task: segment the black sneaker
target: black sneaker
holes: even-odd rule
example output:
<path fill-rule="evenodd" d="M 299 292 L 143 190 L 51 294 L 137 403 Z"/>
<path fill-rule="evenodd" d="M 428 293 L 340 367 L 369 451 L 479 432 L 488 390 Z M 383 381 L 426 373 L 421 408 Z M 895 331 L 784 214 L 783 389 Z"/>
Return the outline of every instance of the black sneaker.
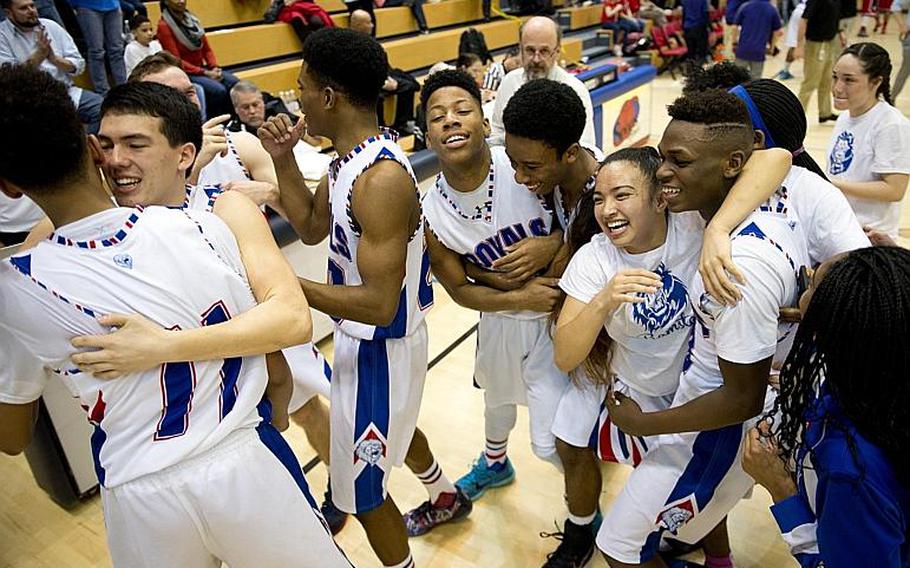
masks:
<path fill-rule="evenodd" d="M 421 536 L 441 524 L 458 521 L 469 515 L 472 510 L 473 503 L 457 485 L 454 496 L 450 493 L 446 493 L 440 496 L 434 504 L 428 501 L 403 515 L 408 535 L 409 537 Z"/>
<path fill-rule="evenodd" d="M 544 538 L 553 537 L 561 542 L 555 551 L 547 555 L 547 560 L 542 568 L 580 568 L 586 565 L 592 557 L 595 549 L 595 535 L 592 529 L 592 525 L 581 526 L 574 523 L 567 518 L 564 527 L 564 531 L 552 533 L 541 532 L 540 536 Z"/>
<path fill-rule="evenodd" d="M 825 117 L 819 117 L 819 123 L 821 124 L 830 121 L 836 121 L 838 117 L 839 116 L 835 114 L 831 114 Z"/>
<path fill-rule="evenodd" d="M 345 525 L 349 515 L 337 508 L 332 501 L 331 486 L 329 485 L 324 495 L 324 500 L 320 508 L 320 510 L 325 520 L 328 525 L 332 535 L 338 534 Z"/>

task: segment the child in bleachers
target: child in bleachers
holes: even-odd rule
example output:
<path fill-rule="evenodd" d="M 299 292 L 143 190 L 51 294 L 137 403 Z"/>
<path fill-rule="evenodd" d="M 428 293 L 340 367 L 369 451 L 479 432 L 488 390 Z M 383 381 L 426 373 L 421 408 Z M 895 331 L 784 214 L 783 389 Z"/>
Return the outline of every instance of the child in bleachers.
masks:
<path fill-rule="evenodd" d="M 155 39 L 155 31 L 147 15 L 137 14 L 130 19 L 129 24 L 133 39 L 125 48 L 124 57 L 127 75 L 129 75 L 139 62 L 149 56 L 162 51 L 160 43 Z"/>

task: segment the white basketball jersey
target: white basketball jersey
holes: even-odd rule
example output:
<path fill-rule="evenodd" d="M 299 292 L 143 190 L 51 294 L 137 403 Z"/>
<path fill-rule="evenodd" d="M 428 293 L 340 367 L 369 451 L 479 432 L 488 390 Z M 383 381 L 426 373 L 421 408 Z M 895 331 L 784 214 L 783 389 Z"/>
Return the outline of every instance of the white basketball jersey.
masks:
<path fill-rule="evenodd" d="M 422 200 L 422 204 L 427 226 L 444 246 L 462 256 L 468 261 L 482 268 L 491 270 L 494 261 L 506 255 L 506 248 L 528 237 L 542 237 L 550 234 L 553 222 L 553 214 L 546 206 L 544 200 L 514 180 L 514 173 L 504 147 L 498 146 L 490 148 L 492 157 L 488 179 L 475 192 L 479 204 L 470 211 L 464 204 L 474 196 L 458 192 L 449 185 L 442 173 L 438 175 L 434 186 L 429 189 Z M 547 316 L 539 312 L 521 311 L 506 314 L 521 319 L 534 319 Z"/>
<path fill-rule="evenodd" d="M 252 179 L 251 174 L 241 160 L 232 136 L 238 134 L 225 130 L 228 147 L 228 151 L 224 157 L 217 153 L 213 160 L 200 171 L 198 185 L 209 186 L 222 184 L 232 181 L 246 181 Z"/>
<path fill-rule="evenodd" d="M 223 189 L 218 185 L 186 185 L 186 195 L 184 203 L 184 208 L 194 211 L 212 212 L 216 198 L 223 193 Z"/>
<path fill-rule="evenodd" d="M 604 233 L 597 234 L 573 256 L 560 281 L 560 287 L 569 295 L 587 304 L 606 287 L 618 272 L 628 269 L 644 269 L 656 273 L 663 285 L 655 294 L 641 294 L 643 302 L 621 304 L 605 322 L 604 327 L 613 341 L 611 349 L 611 370 L 625 383 L 640 392 L 653 397 L 672 395 L 677 389 L 683 362 L 688 350 L 694 319 L 689 301 L 687 286 L 696 272 L 705 223 L 696 211 L 669 215 L 666 240 L 660 247 L 644 253 L 632 254 L 614 246 Z"/>
<path fill-rule="evenodd" d="M 557 186 L 554 190 L 553 194 L 555 211 L 556 216 L 561 228 L 564 232 L 564 240 L 568 241 L 569 235 L 569 228 L 574 221 L 577 215 L 577 205 L 570 210 L 566 206 L 564 192 L 561 187 Z M 593 192 L 596 182 L 596 173 L 588 178 L 583 189 L 583 193 Z"/>
<path fill-rule="evenodd" d="M 91 443 L 99 483 L 109 488 L 168 467 L 210 449 L 235 430 L 255 427 L 268 412 L 262 401 L 268 379 L 263 356 L 196 362 L 169 363 L 145 372 L 131 374 L 116 380 L 101 380 L 79 371 L 69 359 L 77 351 L 69 343 L 75 335 L 108 333 L 95 319 L 106 313 L 139 313 L 167 329 L 187 329 L 220 323 L 253 307 L 256 303 L 247 282 L 235 239 L 225 224 L 211 214 L 157 207 L 142 209 L 114 208 L 64 226 L 30 251 L 0 263 L 0 324 L 8 328 L 44 366 L 55 371 L 78 398 L 95 428 Z M 0 385 L 8 397 L 15 386 Z"/>
<path fill-rule="evenodd" d="M 763 205 L 747 217 L 732 233 L 732 260 L 745 275 L 747 283 L 743 288 L 743 299 L 735 306 L 725 306 L 706 293 L 701 277 L 697 272 L 689 289 L 696 319 L 692 348 L 685 363 L 675 404 L 680 404 L 723 386 L 718 358 L 741 364 L 753 363 L 772 356 L 791 332 L 792 324 L 778 324 L 779 307 L 794 307 L 798 299 L 797 277 L 801 267 L 810 265 L 806 236 L 802 226 L 792 211 L 788 192 L 784 185 Z"/>
<path fill-rule="evenodd" d="M 397 145 L 393 136 L 387 132 L 364 140 L 347 155 L 333 161 L 329 171 L 329 193 L 332 221 L 329 238 L 328 279 L 329 284 L 355 286 L 362 284 L 357 264 L 358 247 L 361 234 L 352 211 L 352 197 L 354 184 L 361 174 L 381 160 L 393 160 L 406 170 L 414 185 L 415 199 L 419 199 L 417 183 L 404 151 Z M 390 325 L 380 327 L 354 321 L 335 319 L 336 325 L 347 334 L 362 339 L 402 338 L 416 332 L 433 302 L 433 296 L 429 260 L 426 250 L 423 229 L 423 213 L 417 228 L 408 241 L 405 274 L 402 284 L 396 315 Z M 369 187 L 366 191 L 383 191 L 382 187 Z"/>

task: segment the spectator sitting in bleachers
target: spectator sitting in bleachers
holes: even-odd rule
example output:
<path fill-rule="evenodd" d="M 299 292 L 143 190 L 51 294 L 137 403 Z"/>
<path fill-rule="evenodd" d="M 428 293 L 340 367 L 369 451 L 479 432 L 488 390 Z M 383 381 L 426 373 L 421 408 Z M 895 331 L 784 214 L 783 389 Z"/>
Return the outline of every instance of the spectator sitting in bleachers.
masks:
<path fill-rule="evenodd" d="M 203 124 L 203 141 L 187 183 L 203 185 L 221 185 L 225 188 L 241 191 L 259 205 L 268 205 L 280 213 L 277 179 L 271 159 L 262 147 L 257 137 L 247 132 L 228 132 L 223 125 L 230 119 L 230 114 L 213 117 Z M 175 58 L 166 52 L 161 52 L 145 59 L 138 64 L 129 78 L 130 82 L 146 81 L 166 85 L 179 91 L 196 106 L 201 105 L 196 90 L 185 72 L 176 64 Z"/>
<path fill-rule="evenodd" d="M 127 75 L 124 62 L 123 17 L 118 0 L 68 0 L 74 11 L 87 48 L 87 64 L 94 91 L 104 96 L 110 88 L 108 77 L 108 67 L 114 86 L 125 83 Z"/>
<path fill-rule="evenodd" d="M 220 68 L 205 35 L 205 31 L 199 19 L 187 9 L 187 0 L 161 0 L 161 19 L 158 25 L 158 39 L 164 49 L 180 59 L 182 69 L 189 75 L 192 82 L 201 85 L 205 93 L 206 104 L 212 116 L 231 113 L 229 90 L 238 80 L 233 74 Z"/>
<path fill-rule="evenodd" d="M 26 63 L 42 69 L 66 85 L 71 99 L 76 106 L 80 118 L 90 133 L 97 133 L 100 123 L 100 108 L 103 98 L 96 93 L 73 85 L 73 77 L 81 74 L 85 67 L 85 62 L 77 49 L 72 37 L 63 27 L 52 20 L 39 18 L 34 0 L 0 0 L 0 4 L 8 19 L 0 23 L 0 63 Z"/>
<path fill-rule="evenodd" d="M 266 23 L 272 23 L 277 20 L 291 25 L 302 44 L 310 33 L 324 27 L 335 27 L 333 20 L 324 9 L 311 0 L 274 0 L 265 17 Z"/>
<path fill-rule="evenodd" d="M 395 117 L 391 128 L 401 134 L 412 134 L 415 117 L 414 112 L 414 96 L 420 89 L 420 85 L 414 76 L 403 70 L 390 67 L 388 76 L 382 90 L 382 97 L 379 102 L 377 111 L 380 125 L 385 126 L 383 101 L 387 96 L 396 95 L 396 108 Z M 349 21 L 349 29 L 373 36 L 374 25 L 368 12 L 361 9 L 356 9 L 351 13 Z"/>
<path fill-rule="evenodd" d="M 130 21 L 129 25 L 133 40 L 126 46 L 124 57 L 127 75 L 129 75 L 139 62 L 149 56 L 162 51 L 162 47 L 159 42 L 155 39 L 155 30 L 147 16 L 140 14 L 136 14 Z"/>
<path fill-rule="evenodd" d="M 516 46 L 510 47 L 501 61 L 493 61 L 489 66 L 484 76 L 482 88 L 492 91 L 497 91 L 505 75 L 515 69 L 521 67 L 521 60 L 519 48 Z"/>
<path fill-rule="evenodd" d="M 650 0 L 642 0 L 638 11 L 636 17 L 642 20 L 652 20 L 655 26 L 665 26 L 668 22 L 668 17 L 672 12 L 661 7 Z"/>
<path fill-rule="evenodd" d="M 251 81 L 241 80 L 231 90 L 231 98 L 237 117 L 229 123 L 228 129 L 234 132 L 245 131 L 257 136 L 259 127 L 270 117 L 285 113 L 295 125 L 300 118 L 288 110 L 283 101 L 263 91 Z M 319 180 L 327 172 L 331 157 L 321 153 L 322 139 L 304 133 L 300 141 L 293 150 L 299 168 L 307 180 Z"/>
<path fill-rule="evenodd" d="M 53 0 L 35 0 L 35 4 L 40 18 L 50 19 L 56 22 L 62 26 L 64 26 L 63 20 Z M 0 23 L 6 19 L 6 15 L 3 10 L 0 10 Z"/>
<path fill-rule="evenodd" d="M 640 33 L 644 28 L 643 23 L 634 16 L 628 0 L 603 0 L 603 10 L 601 16 L 601 27 L 604 29 L 612 30 L 614 34 L 614 52 L 618 55 L 622 55 L 622 47 L 629 33 Z"/>
<path fill-rule="evenodd" d="M 560 67 L 557 63 L 561 48 L 561 30 L 551 18 L 536 16 L 523 23 L 519 30 L 519 41 L 523 67 L 512 71 L 504 77 L 497 95 L 491 121 L 492 130 L 489 139 L 490 145 L 504 145 L 505 134 L 502 117 L 505 108 L 511 98 L 519 88 L 531 80 L 545 78 L 566 84 L 573 89 L 582 101 L 586 112 L 586 124 L 579 143 L 586 148 L 593 149 L 597 148 L 593 120 L 593 107 L 589 91 L 580 80 Z"/>

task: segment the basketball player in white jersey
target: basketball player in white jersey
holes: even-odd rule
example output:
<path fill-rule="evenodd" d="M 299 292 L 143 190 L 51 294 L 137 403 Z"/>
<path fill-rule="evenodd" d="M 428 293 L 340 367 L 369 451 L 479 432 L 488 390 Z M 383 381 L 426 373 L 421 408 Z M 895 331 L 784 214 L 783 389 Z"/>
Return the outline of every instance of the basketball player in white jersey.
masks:
<path fill-rule="evenodd" d="M 696 275 L 688 288 L 696 318 L 693 345 L 683 367 L 680 384 L 670 409 L 645 413 L 629 398 L 615 392 L 608 402 L 611 419 L 621 429 L 633 435 L 672 434 L 661 438 L 661 444 L 644 458 L 605 517 L 597 542 L 612 568 L 630 566 L 666 566 L 656 554 L 661 535 L 667 532 L 683 542 L 696 543 L 718 524 L 754 483 L 741 469 L 739 452 L 743 434 L 769 400 L 767 386 L 771 360 L 783 335 L 778 328 L 778 311 L 795 303 L 798 293 L 797 278 L 800 268 L 809 264 L 807 245 L 800 221 L 789 213 L 787 192 L 782 189 L 733 231 L 733 260 L 745 277 L 741 302 L 727 307 L 705 292 L 701 275 Z M 659 146 L 664 160 L 657 174 L 671 211 L 698 211 L 706 222 L 713 217 L 751 152 L 755 136 L 745 103 L 721 90 L 683 96 L 668 108 L 672 119 Z M 706 566 L 713 568 L 732 566 L 730 558 L 707 557 Z"/>
<path fill-rule="evenodd" d="M 273 164 L 255 136 L 246 132 L 229 132 L 222 125 L 230 119 L 229 115 L 213 116 L 203 124 L 203 144 L 189 179 L 190 184 L 207 185 L 220 185 L 226 190 L 237 190 L 246 194 L 259 205 L 267 205 L 281 214 L 279 191 Z M 186 74 L 181 68 L 177 59 L 167 52 L 160 52 L 142 60 L 130 75 L 129 82 L 146 81 L 168 85 L 180 91 L 197 106 L 201 107 L 196 90 Z"/>
<path fill-rule="evenodd" d="M 281 326 L 287 343 L 307 340 L 312 333 L 306 301 L 295 284 L 293 273 L 270 238 L 270 233 L 248 199 L 235 193 L 226 223 L 209 214 L 164 208 L 134 209 L 113 207 L 97 173 L 103 152 L 96 138 L 87 139 L 64 89 L 45 73 L 23 66 L 0 68 L 0 84 L 5 112 L 0 137 L 0 189 L 13 198 L 24 193 L 40 205 L 58 229 L 48 239 L 0 264 L 3 300 L 0 304 L 0 324 L 28 349 L 13 356 L 35 358 L 61 378 L 82 403 L 94 427 L 92 449 L 102 496 L 111 555 L 115 566 L 166 566 L 215 567 L 225 561 L 234 566 L 283 566 L 304 561 L 313 566 L 349 566 L 317 513 L 294 455 L 270 422 L 265 358 L 252 355 L 277 336 L 268 329 Z M 109 312 L 142 312 L 166 328 L 187 330 L 180 352 L 162 367 L 109 382 L 80 371 L 70 360 L 76 349 L 70 341 L 74 335 L 103 331 L 97 318 Z M 105 102 L 107 109 L 140 101 L 159 110 L 144 117 L 156 127 L 133 139 L 133 146 L 179 167 L 158 175 L 185 175 L 195 156 L 195 143 L 172 146 L 167 139 L 173 128 L 201 132 L 197 110 L 170 88 L 150 84 L 113 88 Z M 39 376 L 0 385 L 3 403 L 33 405 L 45 385 Z M 236 352 L 228 359 L 181 358 L 207 339 L 230 343 Z M 233 318 L 243 319 L 250 330 L 263 334 L 235 337 L 218 324 Z M 181 119 L 166 127 L 158 116 L 171 112 Z M 277 302 L 284 311 L 268 310 Z"/>
<path fill-rule="evenodd" d="M 428 260 L 424 246 L 423 221 L 415 179 L 403 151 L 389 134 L 380 132 L 374 109 L 387 73 L 387 55 L 373 38 L 350 30 L 332 28 L 310 34 L 303 48 L 303 63 L 298 81 L 305 120 L 292 127 L 288 116 L 273 117 L 258 131 L 261 141 L 274 160 L 288 218 L 305 243 L 314 243 L 330 236 L 329 285 L 300 280 L 311 305 L 335 318 L 333 379 L 331 387 L 332 442 L 331 479 L 334 502 L 341 510 L 357 514 L 377 555 L 385 566 L 413 566 L 406 536 L 443 521 L 461 518 L 470 512 L 471 502 L 443 475 L 416 423 L 427 365 L 425 314 L 433 303 Z M 339 155 L 313 197 L 307 188 L 291 153 L 305 127 L 310 134 L 331 138 Z M 390 469 L 405 462 L 424 484 L 431 498 L 404 520 L 386 488 Z"/>
<path fill-rule="evenodd" d="M 508 255 L 507 247 L 535 238 L 544 252 L 536 266 L 538 270 L 549 265 L 562 242 L 562 231 L 553 231 L 553 215 L 543 199 L 516 182 L 503 147 L 488 147 L 485 138 L 490 126 L 483 117 L 480 91 L 471 77 L 460 71 L 444 71 L 434 74 L 422 88 L 422 103 L 427 114 L 427 144 L 438 156 L 443 169 L 421 203 L 427 220 L 426 235 L 434 274 L 458 304 L 481 312 L 474 372 L 475 382 L 484 389 L 486 447 L 469 472 L 455 483 L 474 501 L 489 488 L 509 484 L 514 478 L 514 470 L 506 452 L 508 437 L 516 422 L 516 404 L 528 406 L 532 449 L 539 458 L 559 463 L 551 427 L 557 404 L 569 377 L 555 368 L 547 317 L 559 295 L 555 279 L 534 277 L 517 290 L 503 291 L 467 280 L 465 263 L 490 271 L 495 261 Z"/>
<path fill-rule="evenodd" d="M 565 224 L 568 241 L 580 242 L 580 234 L 590 235 L 599 230 L 589 208 L 584 211 L 586 217 L 575 222 L 580 210 L 577 204 L 584 199 L 591 200 L 599 165 L 590 152 L 584 151 L 577 142 L 584 127 L 583 106 L 574 91 L 552 81 L 541 80 L 531 82 L 519 89 L 507 107 L 503 118 L 506 131 L 506 148 L 516 170 L 516 181 L 524 182 L 537 193 L 552 195 L 558 219 Z M 587 380 L 580 380 L 564 391 L 554 422 L 557 450 L 565 471 L 567 503 L 569 514 L 562 541 L 550 558 L 551 565 L 583 565 L 594 552 L 594 538 L 598 525 L 598 503 L 601 487 L 600 471 L 592 447 L 599 439 L 591 437 L 597 427 L 604 394 L 589 386 Z M 755 203 L 753 195 L 761 195 L 761 187 L 766 187 L 765 196 L 772 186 L 763 177 L 782 179 L 789 164 L 786 151 L 758 155 L 737 187 L 746 203 Z M 743 216 L 731 213 L 730 217 L 720 215 L 716 221 L 719 227 L 733 226 Z M 630 445 L 628 456 L 618 460 L 617 454 L 600 453 L 601 457 L 632 464 L 634 455 Z M 567 242 L 556 263 L 565 265 L 574 249 Z M 619 443 L 618 432 L 608 427 L 603 431 Z M 721 238 L 726 242 L 728 230 L 720 229 Z M 563 368 L 575 368 L 570 363 Z M 555 275 L 562 275 L 559 267 Z"/>
<path fill-rule="evenodd" d="M 160 190 L 149 189 L 147 182 L 137 188 L 126 186 L 121 189 L 116 181 L 120 176 L 116 167 L 107 167 L 107 174 L 113 194 L 120 204 L 128 206 L 134 204 L 176 206 L 183 203 L 194 209 L 211 211 L 216 197 L 223 190 L 238 189 L 259 205 L 268 205 L 279 211 L 277 181 L 271 161 L 256 137 L 248 133 L 230 133 L 241 138 L 232 141 L 223 135 L 204 128 L 201 154 L 213 160 L 206 169 L 206 184 L 187 185 L 187 194 L 182 186 L 165 187 Z M 313 343 L 308 343 L 283 350 L 295 384 L 288 409 L 291 419 L 304 429 L 309 442 L 327 468 L 329 463 L 329 412 L 322 398 L 328 399 L 331 368 Z M 120 323 L 132 322 L 119 335 L 85 342 L 83 347 L 105 349 L 92 357 L 96 363 L 111 363 L 112 359 L 122 360 L 126 365 L 117 365 L 118 373 L 110 371 L 105 376 L 112 376 L 127 371 L 142 370 L 135 365 L 144 358 L 140 352 L 151 346 L 146 332 L 149 325 L 137 316 L 131 316 Z M 196 91 L 186 75 L 168 54 L 157 54 L 143 60 L 131 74 L 130 80 L 158 83 L 175 88 L 196 106 L 201 106 Z M 334 534 L 341 531 L 347 516 L 332 505 L 331 494 L 327 491 L 321 509 Z M 53 228 L 45 222 L 28 240 L 28 245 L 45 236 Z M 220 156 L 226 142 L 232 149 L 225 157 Z M 238 154 L 236 148 L 244 150 Z"/>

